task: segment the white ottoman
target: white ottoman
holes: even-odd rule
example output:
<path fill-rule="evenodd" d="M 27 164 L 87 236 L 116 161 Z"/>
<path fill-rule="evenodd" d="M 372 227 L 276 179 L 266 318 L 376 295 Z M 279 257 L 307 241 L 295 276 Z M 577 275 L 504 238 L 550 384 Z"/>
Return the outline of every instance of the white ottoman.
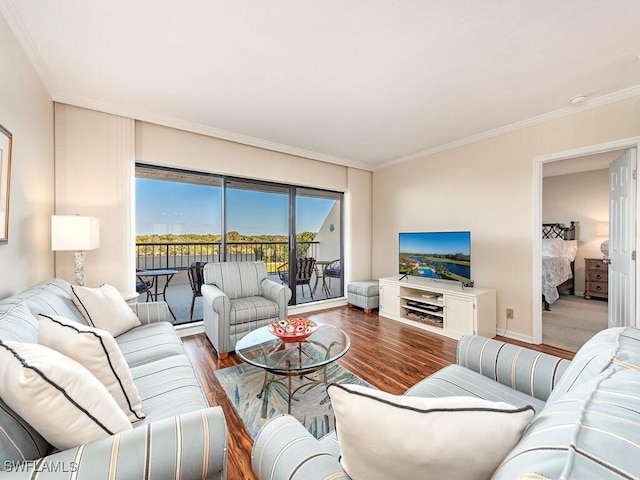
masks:
<path fill-rule="evenodd" d="M 370 313 L 373 309 L 377 309 L 379 306 L 379 285 L 377 280 L 373 281 L 352 282 L 348 286 L 348 301 L 350 307 L 356 306 L 364 309 L 365 313 Z"/>

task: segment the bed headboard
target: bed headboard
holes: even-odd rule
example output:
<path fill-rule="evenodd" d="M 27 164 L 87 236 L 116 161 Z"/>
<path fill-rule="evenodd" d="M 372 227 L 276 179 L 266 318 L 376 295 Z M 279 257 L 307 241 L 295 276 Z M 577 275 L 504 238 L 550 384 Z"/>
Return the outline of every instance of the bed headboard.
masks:
<path fill-rule="evenodd" d="M 571 221 L 569 227 L 565 227 L 565 223 L 548 223 L 542 225 L 542 238 L 544 239 L 561 238 L 565 240 L 575 240 L 575 221 Z"/>

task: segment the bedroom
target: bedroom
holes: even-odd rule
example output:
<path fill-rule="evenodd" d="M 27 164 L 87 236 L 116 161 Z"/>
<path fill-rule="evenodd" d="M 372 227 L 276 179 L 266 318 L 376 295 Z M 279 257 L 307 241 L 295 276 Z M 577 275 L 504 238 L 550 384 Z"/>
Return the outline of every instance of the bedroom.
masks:
<path fill-rule="evenodd" d="M 576 221 L 577 254 L 574 261 L 574 295 L 570 294 L 569 290 L 564 290 L 555 304 L 551 304 L 550 309 L 542 312 L 542 325 L 543 343 L 552 345 L 575 351 L 584 340 L 584 335 L 591 335 L 597 331 L 607 327 L 607 299 L 584 299 L 586 270 L 585 259 L 593 259 L 599 262 L 602 258 L 601 243 L 609 238 L 601 236 L 608 227 L 609 214 L 608 209 L 608 186 L 609 182 L 608 165 L 618 154 L 614 153 L 554 162 L 544 166 L 543 195 L 543 223 L 561 222 L 569 226 L 569 221 Z M 588 321 L 580 316 L 588 316 Z"/>

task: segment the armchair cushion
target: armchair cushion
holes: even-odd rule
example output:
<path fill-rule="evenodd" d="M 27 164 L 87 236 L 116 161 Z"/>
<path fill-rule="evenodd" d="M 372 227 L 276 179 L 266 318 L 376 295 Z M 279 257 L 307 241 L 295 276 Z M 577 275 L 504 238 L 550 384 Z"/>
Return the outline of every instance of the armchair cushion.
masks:
<path fill-rule="evenodd" d="M 239 298 L 258 296 L 261 294 L 261 289 L 260 284 L 267 276 L 266 265 L 262 262 L 225 262 L 221 263 L 207 263 L 204 268 L 204 273 L 205 283 L 215 285 L 227 295 L 232 300 Z"/>
<path fill-rule="evenodd" d="M 50 443 L 60 449 L 70 448 L 133 428 L 127 417 L 107 390 L 88 370 L 75 361 L 53 350 L 41 345 L 17 342 L 0 343 L 0 396 L 17 413 L 32 426 Z"/>
<path fill-rule="evenodd" d="M 114 338 L 106 331 L 83 325 L 59 316 L 38 315 L 39 324 L 38 339 L 40 344 L 49 347 L 78 362 L 93 374 L 107 389 L 132 423 L 144 418 L 139 394 L 132 377 L 131 372 Z"/>
<path fill-rule="evenodd" d="M 278 314 L 277 304 L 267 298 L 260 296 L 251 296 L 253 297 L 240 298 L 230 301 L 230 324 L 235 325 L 245 323 L 251 321 L 268 318 L 275 318 Z"/>

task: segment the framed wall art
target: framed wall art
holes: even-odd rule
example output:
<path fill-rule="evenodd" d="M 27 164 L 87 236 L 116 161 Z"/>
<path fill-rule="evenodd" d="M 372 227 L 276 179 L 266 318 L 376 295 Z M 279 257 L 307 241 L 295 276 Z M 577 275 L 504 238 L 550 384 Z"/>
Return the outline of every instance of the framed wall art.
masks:
<path fill-rule="evenodd" d="M 12 134 L 0 124 L 0 244 L 4 244 L 8 243 L 9 209 L 10 187 L 11 159 L 12 143 Z"/>

